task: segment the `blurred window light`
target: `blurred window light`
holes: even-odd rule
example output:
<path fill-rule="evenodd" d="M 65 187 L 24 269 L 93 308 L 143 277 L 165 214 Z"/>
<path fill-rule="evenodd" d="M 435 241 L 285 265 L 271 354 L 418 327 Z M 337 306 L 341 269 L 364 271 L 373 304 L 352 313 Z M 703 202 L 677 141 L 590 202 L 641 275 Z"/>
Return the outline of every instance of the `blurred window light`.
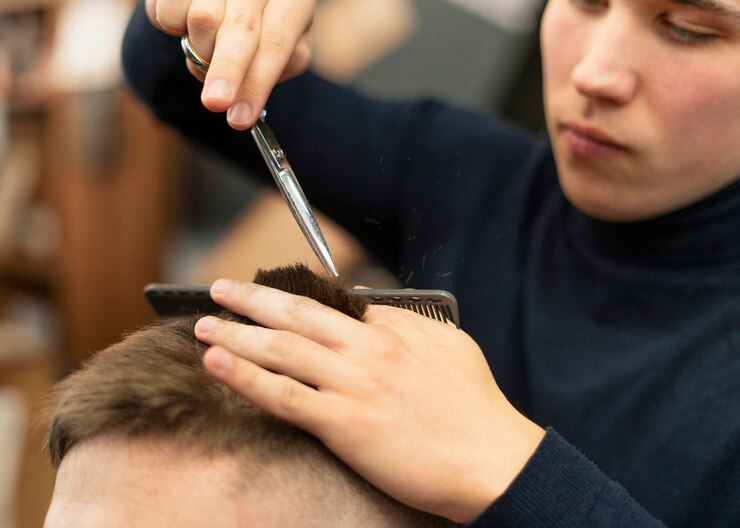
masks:
<path fill-rule="evenodd" d="M 52 59 L 52 83 L 57 90 L 71 92 L 110 88 L 120 80 L 119 50 L 131 8 L 128 0 L 70 0 L 64 3 L 58 19 Z"/>

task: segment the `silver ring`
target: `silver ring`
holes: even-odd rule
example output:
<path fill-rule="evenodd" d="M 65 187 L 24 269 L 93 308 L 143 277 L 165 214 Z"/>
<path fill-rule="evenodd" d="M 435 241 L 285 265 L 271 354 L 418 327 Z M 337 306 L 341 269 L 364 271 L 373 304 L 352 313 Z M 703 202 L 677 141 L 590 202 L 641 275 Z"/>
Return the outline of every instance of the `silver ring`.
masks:
<path fill-rule="evenodd" d="M 192 47 L 189 40 L 189 37 L 186 33 L 181 39 L 181 46 L 183 51 L 185 55 L 194 65 L 197 69 L 204 73 L 207 73 L 210 65 L 210 63 L 202 58 Z"/>

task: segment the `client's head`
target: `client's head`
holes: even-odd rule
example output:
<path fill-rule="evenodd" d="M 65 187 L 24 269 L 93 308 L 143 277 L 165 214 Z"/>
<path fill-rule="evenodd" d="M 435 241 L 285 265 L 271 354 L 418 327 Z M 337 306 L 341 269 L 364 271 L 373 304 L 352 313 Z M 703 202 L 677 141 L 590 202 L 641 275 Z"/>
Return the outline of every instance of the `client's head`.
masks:
<path fill-rule="evenodd" d="M 341 462 L 311 435 L 268 415 L 211 378 L 202 367 L 202 355 L 207 347 L 195 339 L 193 330 L 197 317 L 182 317 L 163 321 L 138 331 L 94 356 L 85 366 L 55 387 L 56 404 L 48 430 L 48 447 L 53 467 L 58 471 L 54 495 L 46 520 L 45 528 L 76 528 L 144 526 L 148 528 L 295 527 L 453 527 L 452 523 L 409 508 L 380 493 Z M 288 268 L 256 277 L 260 282 L 311 296 L 359 318 L 366 302 L 318 280 L 304 268 Z"/>

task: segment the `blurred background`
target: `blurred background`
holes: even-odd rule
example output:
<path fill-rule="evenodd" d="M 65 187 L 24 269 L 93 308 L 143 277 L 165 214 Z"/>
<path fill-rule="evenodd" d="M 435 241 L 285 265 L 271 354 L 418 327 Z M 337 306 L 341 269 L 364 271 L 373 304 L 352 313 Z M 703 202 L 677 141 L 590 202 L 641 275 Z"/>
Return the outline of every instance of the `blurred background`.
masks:
<path fill-rule="evenodd" d="M 43 450 L 43 399 L 51 386 L 96 351 L 155 318 L 142 296 L 142 287 L 149 282 L 209 283 L 220 275 L 250 280 L 257 268 L 302 261 L 321 270 L 279 195 L 208 151 L 183 143 L 174 132 L 159 125 L 127 92 L 119 70 L 120 41 L 134 0 L 0 0 L 0 528 L 41 528 L 53 488 L 53 477 Z M 314 32 L 314 69 L 331 79 L 353 85 L 367 94 L 385 98 L 431 97 L 502 116 L 536 132 L 544 132 L 536 25 L 545 0 L 319 0 Z M 398 279 L 376 265 L 360 246 L 326 218 L 320 222 L 348 285 L 392 286 Z"/>

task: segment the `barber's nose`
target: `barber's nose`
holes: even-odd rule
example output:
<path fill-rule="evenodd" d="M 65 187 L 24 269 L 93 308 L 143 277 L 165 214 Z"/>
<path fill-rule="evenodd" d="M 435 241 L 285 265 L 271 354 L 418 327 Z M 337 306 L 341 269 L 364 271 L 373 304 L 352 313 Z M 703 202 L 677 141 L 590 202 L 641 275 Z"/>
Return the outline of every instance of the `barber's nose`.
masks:
<path fill-rule="evenodd" d="M 631 101 L 635 94 L 638 86 L 638 77 L 630 58 L 632 54 L 631 43 L 624 28 L 605 25 L 595 32 L 584 52 L 584 54 L 571 73 L 572 80 L 578 92 L 585 97 L 592 99 L 617 105 L 623 105 Z"/>

